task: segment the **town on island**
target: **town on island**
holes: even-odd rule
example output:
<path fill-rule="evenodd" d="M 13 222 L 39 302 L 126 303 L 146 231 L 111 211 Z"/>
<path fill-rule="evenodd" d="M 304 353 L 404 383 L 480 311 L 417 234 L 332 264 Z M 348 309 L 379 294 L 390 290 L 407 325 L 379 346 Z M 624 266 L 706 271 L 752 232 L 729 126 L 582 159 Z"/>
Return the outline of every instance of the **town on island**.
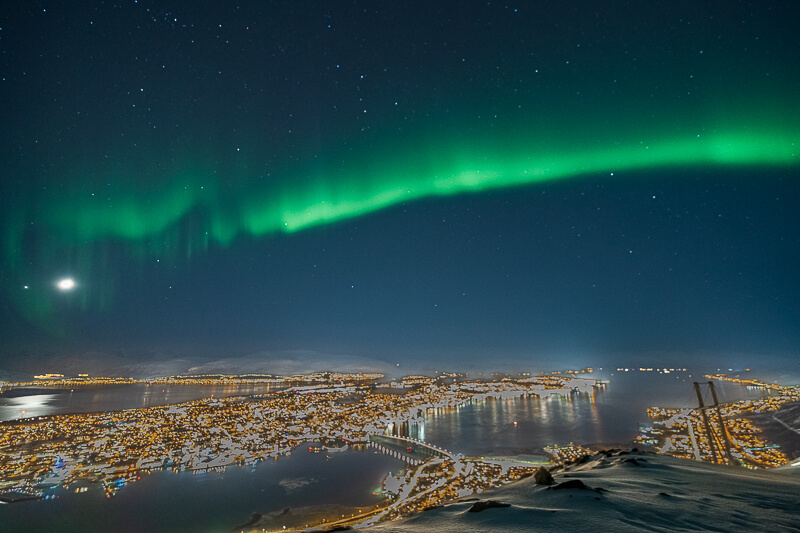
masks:
<path fill-rule="evenodd" d="M 401 428 L 418 422 L 431 410 L 452 409 L 468 402 L 534 396 L 594 394 L 609 382 L 589 377 L 593 369 L 535 375 L 483 374 L 471 377 L 457 373 L 443 373 L 435 377 L 411 376 L 388 382 L 383 374 L 328 372 L 286 377 L 259 374 L 237 375 L 173 376 L 148 380 L 43 374 L 28 382 L 0 384 L 4 391 L 34 386 L 71 388 L 139 383 L 151 386 L 273 384 L 277 390 L 248 396 L 199 399 L 178 404 L 95 413 L 65 414 L 25 418 L 0 423 L 0 503 L 48 498 L 52 488 L 86 480 L 100 484 L 110 498 L 125 485 L 154 470 L 166 470 L 206 472 L 277 459 L 302 445 L 327 452 L 370 448 L 402 459 L 409 465 L 403 474 L 387 476 L 382 486 L 383 502 L 370 509 L 360 509 L 349 516 L 324 516 L 303 527 L 363 526 L 398 518 L 539 473 L 546 468 L 577 461 L 594 451 L 573 443 L 545 447 L 546 457 L 469 457 L 405 435 Z M 766 398 L 706 406 L 690 409 L 650 408 L 651 425 L 642 429 L 635 442 L 638 447 L 679 457 L 754 468 L 777 467 L 790 460 L 744 415 L 777 410 L 789 402 L 800 401 L 800 388 L 716 375 L 704 376 L 712 381 L 726 380 L 771 390 Z"/>

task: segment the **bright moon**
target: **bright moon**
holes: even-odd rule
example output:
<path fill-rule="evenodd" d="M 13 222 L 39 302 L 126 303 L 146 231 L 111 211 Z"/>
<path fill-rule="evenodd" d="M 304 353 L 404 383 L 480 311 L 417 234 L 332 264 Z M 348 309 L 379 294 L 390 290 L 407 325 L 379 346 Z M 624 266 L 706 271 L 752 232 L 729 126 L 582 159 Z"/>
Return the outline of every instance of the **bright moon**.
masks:
<path fill-rule="evenodd" d="M 75 284 L 74 280 L 70 278 L 66 278 L 59 281 L 58 281 L 57 285 L 60 290 L 70 290 L 74 288 Z"/>

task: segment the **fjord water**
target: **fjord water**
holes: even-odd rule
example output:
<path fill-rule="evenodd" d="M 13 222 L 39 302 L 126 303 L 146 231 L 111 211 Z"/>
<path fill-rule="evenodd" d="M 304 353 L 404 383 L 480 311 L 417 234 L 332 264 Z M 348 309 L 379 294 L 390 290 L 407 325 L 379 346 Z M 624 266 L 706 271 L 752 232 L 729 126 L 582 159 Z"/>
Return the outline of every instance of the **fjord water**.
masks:
<path fill-rule="evenodd" d="M 641 426 L 648 423 L 647 408 L 654 406 L 681 408 L 697 407 L 697 398 L 693 385 L 694 380 L 708 382 L 702 375 L 693 377 L 687 373 L 616 372 L 610 376 L 610 385 L 596 388 L 594 394 L 578 393 L 566 397 L 555 395 L 544 398 L 524 397 L 469 402 L 456 409 L 429 412 L 422 424 L 408 426 L 404 429 L 409 435 L 470 456 L 495 455 L 540 454 L 545 446 L 556 444 L 597 444 L 607 446 L 630 446 Z M 748 388 L 739 384 L 717 381 L 715 385 L 719 401 L 723 403 L 746 398 L 757 398 L 771 394 L 769 390 Z M 710 404 L 708 393 L 704 390 L 705 401 Z"/>
<path fill-rule="evenodd" d="M 151 407 L 178 403 L 204 398 L 242 396 L 275 392 L 285 389 L 286 385 L 267 384 L 219 385 L 198 385 L 127 384 L 68 388 L 33 388 L 22 391 L 7 391 L 0 395 L 0 421 L 70 413 L 85 413 Z M 655 405 L 675 407 L 694 407 L 697 401 L 692 388 L 693 379 L 706 382 L 699 373 L 694 379 L 687 373 L 664 374 L 633 372 L 617 372 L 610 375 L 611 384 L 595 396 L 598 412 L 589 417 L 605 414 L 602 423 L 614 425 L 621 416 L 627 421 L 635 414 L 639 421 L 646 420 L 646 408 Z M 578 395 L 570 399 L 571 409 L 556 405 L 564 399 L 542 403 L 541 409 L 534 408 L 526 410 L 522 403 L 516 406 L 523 409 L 521 414 L 530 417 L 541 417 L 560 428 L 566 422 L 561 418 L 580 416 L 582 408 L 588 408 L 587 402 L 588 396 Z M 721 402 L 752 396 L 745 387 L 731 383 L 716 382 Z M 620 432 L 606 428 L 610 433 L 602 433 L 596 437 L 584 432 L 573 438 L 577 441 L 585 434 L 587 442 L 604 442 L 615 435 L 624 435 L 624 428 Z M 482 416 L 491 414 L 481 408 L 478 414 Z M 487 422 L 492 426 L 503 421 L 496 420 Z M 579 429 L 578 426 L 567 424 L 566 428 Z M 594 428 L 599 431 L 603 428 L 595 422 Z M 458 424 L 454 419 L 444 425 Z M 455 413 L 448 412 L 446 416 L 454 417 Z"/>
<path fill-rule="evenodd" d="M 179 403 L 209 397 L 227 397 L 269 393 L 285 389 L 287 385 L 263 384 L 223 385 L 185 385 L 145 384 L 130 384 L 95 386 L 81 386 L 71 389 L 65 387 L 53 388 L 33 388 L 24 390 L 22 394 L 12 390 L 0 396 L 0 421 L 70 413 L 85 413 L 151 407 Z"/>
<path fill-rule="evenodd" d="M 103 531 L 120 533 L 159 532 L 213 533 L 229 531 L 238 524 L 246 523 L 255 512 L 266 513 L 280 512 L 287 508 L 322 505 L 373 506 L 383 499 L 374 493 L 389 471 L 397 472 L 405 466 L 400 460 L 370 451 L 337 452 L 327 456 L 323 453 L 310 453 L 307 447 L 300 446 L 291 456 L 260 463 L 254 467 L 229 467 L 226 471 L 195 474 L 189 471 L 175 473 L 163 471 L 142 475 L 140 480 L 127 484 L 113 497 L 107 498 L 99 486 L 90 486 L 88 491 L 76 494 L 75 489 L 87 484 L 74 484 L 68 490 L 61 488 L 47 492 L 59 498 L 36 501 L 26 501 L 8 505 L 0 505 L 0 531 L 7 533 L 42 531 L 69 533 L 91 531 Z"/>
<path fill-rule="evenodd" d="M 226 532 L 248 520 L 253 512 L 264 513 L 321 504 L 372 505 L 380 500 L 372 493 L 388 472 L 404 468 L 400 460 L 370 451 L 347 451 L 326 455 L 308 453 L 307 448 L 298 448 L 291 456 L 249 467 L 230 467 L 224 473 L 210 472 L 206 474 L 156 472 L 122 488 L 114 497 L 107 499 L 98 485 L 90 486 L 88 491 L 76 494 L 73 489 L 55 489 L 56 500 L 32 501 L 0 506 L 0 530 L 12 533 L 27 531 L 159 531 Z M 424 423 L 406 427 L 407 433 L 466 456 L 540 454 L 544 446 L 554 444 L 589 444 L 596 443 L 630 445 L 641 423 L 647 422 L 646 409 L 651 406 L 692 407 L 698 403 L 691 381 L 704 379 L 684 373 L 664 375 L 637 372 L 610 374 L 610 384 L 590 394 L 476 401 L 451 409 L 427 413 Z M 103 388 L 102 393 L 75 395 L 68 401 L 60 397 L 44 403 L 42 414 L 70 411 L 99 411 L 110 405 L 117 409 L 176 402 L 211 395 L 234 395 L 236 391 L 199 387 L 193 390 L 176 387 L 151 389 L 124 387 L 116 398 L 115 387 Z M 723 382 L 716 382 L 720 402 L 767 395 L 769 391 Z"/>

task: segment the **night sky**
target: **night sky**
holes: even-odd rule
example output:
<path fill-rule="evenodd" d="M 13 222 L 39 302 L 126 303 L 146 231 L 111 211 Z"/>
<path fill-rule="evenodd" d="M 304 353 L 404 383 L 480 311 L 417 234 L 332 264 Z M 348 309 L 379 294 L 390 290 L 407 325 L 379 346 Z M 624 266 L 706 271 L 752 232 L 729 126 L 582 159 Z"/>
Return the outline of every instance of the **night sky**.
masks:
<path fill-rule="evenodd" d="M 599 366 L 646 360 L 678 365 L 699 360 L 750 366 L 764 360 L 797 366 L 800 338 L 800 52 L 797 2 L 305 2 L 89 1 L 81 2 L 16 2 L 0 12 L 2 176 L 0 183 L 0 374 L 61 360 L 192 361 L 298 359 L 369 361 L 403 368 Z"/>

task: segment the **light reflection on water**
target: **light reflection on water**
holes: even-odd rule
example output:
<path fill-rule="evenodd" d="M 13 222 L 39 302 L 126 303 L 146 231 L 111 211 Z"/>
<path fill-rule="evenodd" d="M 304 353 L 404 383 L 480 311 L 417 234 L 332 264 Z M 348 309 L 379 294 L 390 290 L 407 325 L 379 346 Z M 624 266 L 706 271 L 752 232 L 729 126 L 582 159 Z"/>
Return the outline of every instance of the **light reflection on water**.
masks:
<path fill-rule="evenodd" d="M 379 487 L 388 471 L 398 472 L 405 467 L 403 461 L 372 451 L 345 451 L 329 455 L 310 453 L 300 445 L 290 456 L 260 463 L 255 467 L 229 467 L 223 472 L 202 473 L 157 471 L 125 486 L 112 498 L 106 498 L 100 486 L 89 484 L 87 492 L 75 493 L 75 488 L 83 486 L 85 482 L 79 482 L 68 489 L 60 488 L 47 490 L 55 499 L 23 502 L 0 506 L 0 530 L 4 533 L 26 533 L 34 531 L 82 532 L 89 531 L 113 531 L 117 533 L 136 533 L 144 531 L 151 533 L 227 533 L 236 525 L 246 522 L 254 512 L 278 513 L 285 509 L 316 505 L 350 505 L 373 506 L 383 500 L 372 492 Z"/>
<path fill-rule="evenodd" d="M 31 389 L 29 395 L 13 397 L 0 397 L 0 421 L 12 420 L 29 417 L 71 413 L 82 413 L 153 407 L 211 397 L 223 397 L 258 394 L 264 394 L 283 389 L 272 384 L 250 384 L 230 386 L 125 384 L 121 385 L 95 386 L 53 389 Z M 17 407 L 20 401 L 28 402 L 37 397 L 44 397 L 41 404 L 37 405 L 35 411 Z"/>
<path fill-rule="evenodd" d="M 61 499 L 0 506 L 0 530 L 14 532 L 42 530 L 86 531 L 101 523 L 118 531 L 227 531 L 234 525 L 246 521 L 251 512 L 279 510 L 284 507 L 324 503 L 372 504 L 378 500 L 371 495 L 388 471 L 403 468 L 399 460 L 366 452 L 333 453 L 329 462 L 323 456 L 297 452 L 274 463 L 261 464 L 255 469 L 232 467 L 224 473 L 203 475 L 158 473 L 124 488 L 112 500 L 105 500 L 99 487 L 79 496 L 61 491 Z M 640 422 L 646 422 L 647 406 L 692 407 L 697 404 L 690 379 L 634 376 L 611 377 L 611 384 L 590 394 L 477 401 L 469 402 L 456 409 L 433 410 L 426 413 L 424 421 L 403 428 L 410 435 L 453 451 L 471 455 L 539 453 L 542 447 L 553 444 L 624 443 L 635 437 Z M 22 416 L 40 416 L 62 412 L 85 412 L 161 405 L 204 397 L 248 394 L 248 387 L 169 386 L 148 386 L 125 385 L 51 394 L 37 393 L 15 398 L 0 398 L 0 416 L 4 420 L 20 417 L 20 410 L 28 411 Z M 721 401 L 732 401 L 746 396 L 757 397 L 765 392 L 727 383 L 717 383 Z M 281 480 L 316 479 L 305 489 L 288 492 Z"/>
<path fill-rule="evenodd" d="M 400 430 L 411 436 L 466 455 L 477 456 L 488 454 L 540 454 L 544 447 L 555 444 L 598 444 L 631 446 L 640 426 L 648 423 L 646 408 L 657 405 L 668 407 L 695 407 L 697 400 L 690 378 L 678 376 L 646 375 L 639 374 L 612 377 L 609 386 L 595 389 L 593 393 L 577 393 L 566 396 L 556 395 L 541 398 L 534 396 L 503 400 L 495 399 L 468 402 L 456 409 L 429 410 L 422 423 L 406 425 Z M 756 398 L 771 394 L 770 390 L 749 388 L 733 383 L 717 382 L 716 386 L 721 403 L 747 398 Z"/>
<path fill-rule="evenodd" d="M 0 398 L 0 420 L 10 420 L 20 418 L 44 416 L 52 413 L 53 409 L 52 404 L 59 395 L 57 394 L 32 394 L 34 395 L 6 398 Z"/>

